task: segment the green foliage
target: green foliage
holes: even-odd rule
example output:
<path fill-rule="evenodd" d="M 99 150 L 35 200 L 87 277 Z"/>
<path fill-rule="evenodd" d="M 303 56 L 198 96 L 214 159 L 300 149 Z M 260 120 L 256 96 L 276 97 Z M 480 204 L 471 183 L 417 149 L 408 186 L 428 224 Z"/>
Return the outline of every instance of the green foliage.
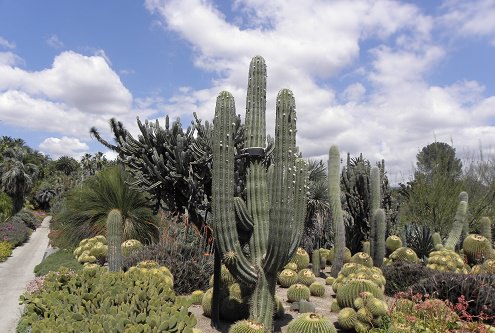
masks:
<path fill-rule="evenodd" d="M 124 332 L 163 331 L 190 332 L 196 323 L 195 317 L 187 310 L 191 304 L 189 299 L 176 297 L 168 281 L 169 277 L 165 274 L 138 269 L 125 273 L 112 273 L 99 268 L 73 273 L 65 270 L 57 274 L 50 273 L 45 277 L 42 289 L 38 293 L 21 295 L 21 302 L 26 305 L 26 311 L 22 316 L 18 325 L 18 331 L 47 332 L 51 331 L 64 332 L 76 331 L 81 332 Z"/>
<path fill-rule="evenodd" d="M 329 322 L 326 318 L 321 315 L 314 313 L 305 313 L 292 320 L 287 327 L 287 333 L 309 333 L 313 332 L 330 333 L 337 333 L 337 332 L 333 324 Z"/>
<path fill-rule="evenodd" d="M 434 247 L 431 229 L 429 226 L 425 225 L 410 224 L 405 226 L 405 234 L 407 242 L 408 247 L 412 249 L 416 254 L 420 260 L 424 262 L 427 258 L 430 252 L 434 250 Z"/>
<path fill-rule="evenodd" d="M 143 193 L 131 189 L 129 185 L 132 179 L 120 166 L 107 168 L 94 176 L 86 180 L 82 185 L 75 188 L 68 194 L 64 207 L 54 218 L 52 228 L 62 231 L 60 245 L 66 247 L 75 246 L 83 239 L 106 233 L 106 220 L 109 212 L 113 209 L 117 209 L 121 212 L 124 223 L 123 228 L 123 239 L 137 239 L 144 243 L 150 243 L 156 241 L 158 236 L 158 230 L 156 224 L 156 219 L 153 215 L 151 210 L 147 207 L 148 203 Z"/>
<path fill-rule="evenodd" d="M 30 230 L 21 219 L 15 219 L 12 217 L 4 222 L 0 224 L 0 239 L 3 241 L 7 241 L 15 247 L 20 245 L 25 242 L 28 238 L 30 234 Z"/>
<path fill-rule="evenodd" d="M 79 168 L 79 162 L 73 158 L 68 156 L 60 156 L 55 162 L 55 169 L 62 172 L 67 176 L 68 176 L 76 172 Z"/>
<path fill-rule="evenodd" d="M 7 260 L 7 259 L 12 253 L 13 247 L 11 243 L 7 241 L 0 241 L 0 262 Z"/>
<path fill-rule="evenodd" d="M 40 221 L 34 216 L 33 212 L 27 209 L 23 208 L 23 209 L 10 218 L 11 221 L 16 220 L 21 221 L 29 228 L 34 230 L 39 226 L 41 225 Z"/>
<path fill-rule="evenodd" d="M 76 272 L 81 270 L 83 266 L 76 261 L 72 253 L 68 250 L 62 249 L 48 256 L 39 264 L 34 268 L 34 272 L 36 276 L 42 276 L 47 274 L 50 272 L 55 272 L 59 271 L 63 267 L 64 267 Z"/>
<path fill-rule="evenodd" d="M 13 207 L 12 199 L 4 192 L 0 192 L 0 223 L 5 221 L 7 218 L 11 216 Z"/>

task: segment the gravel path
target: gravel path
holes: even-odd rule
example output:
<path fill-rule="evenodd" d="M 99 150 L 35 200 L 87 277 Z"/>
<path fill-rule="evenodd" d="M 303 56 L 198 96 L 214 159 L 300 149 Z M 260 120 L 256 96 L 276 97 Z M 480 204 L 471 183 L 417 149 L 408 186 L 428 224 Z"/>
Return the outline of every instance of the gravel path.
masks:
<path fill-rule="evenodd" d="M 25 290 L 27 283 L 35 277 L 33 270 L 35 266 L 41 262 L 48 247 L 48 243 L 49 223 L 52 216 L 47 216 L 43 221 L 41 225 L 31 236 L 28 242 L 14 249 L 11 257 L 4 262 L 0 264 L 0 333 L 14 333 L 19 318 L 23 307 L 18 304 L 19 297 Z"/>

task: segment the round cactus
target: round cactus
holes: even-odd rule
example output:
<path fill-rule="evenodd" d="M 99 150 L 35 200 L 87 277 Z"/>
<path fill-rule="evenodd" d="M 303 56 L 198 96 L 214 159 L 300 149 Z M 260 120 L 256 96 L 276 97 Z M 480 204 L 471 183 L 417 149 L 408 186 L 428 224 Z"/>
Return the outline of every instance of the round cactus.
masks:
<path fill-rule="evenodd" d="M 135 266 L 138 268 L 142 268 L 149 269 L 158 268 L 160 267 L 159 263 L 154 260 L 145 260 L 140 262 Z"/>
<path fill-rule="evenodd" d="M 290 262 L 297 264 L 297 268 L 298 272 L 300 270 L 308 267 L 310 262 L 310 258 L 308 253 L 302 248 L 297 248 L 296 252 Z"/>
<path fill-rule="evenodd" d="M 325 279 L 325 284 L 328 285 L 332 285 L 334 283 L 335 279 L 335 278 L 330 276 Z"/>
<path fill-rule="evenodd" d="M 285 314 L 285 310 L 283 304 L 279 298 L 275 297 L 275 303 L 274 316 L 275 318 L 279 318 L 283 316 Z"/>
<path fill-rule="evenodd" d="M 305 313 L 292 320 L 287 327 L 287 333 L 310 333 L 314 332 L 323 333 L 337 333 L 335 327 L 326 319 L 321 315 L 314 313 Z"/>
<path fill-rule="evenodd" d="M 359 252 L 357 253 L 351 257 L 350 261 L 351 263 L 355 263 L 363 265 L 367 267 L 372 267 L 373 265 L 373 261 L 370 255 L 364 252 Z"/>
<path fill-rule="evenodd" d="M 337 301 L 336 300 L 332 302 L 330 307 L 330 311 L 333 312 L 339 312 L 341 308 L 340 307 Z"/>
<path fill-rule="evenodd" d="M 202 306 L 203 312 L 206 317 L 211 317 L 212 305 L 212 303 L 213 289 L 211 288 L 204 293 L 201 304 Z"/>
<path fill-rule="evenodd" d="M 311 293 L 310 292 L 309 288 L 305 285 L 301 284 L 295 284 L 291 286 L 290 286 L 287 291 L 287 296 L 288 302 L 297 302 L 303 299 L 308 301 Z"/>
<path fill-rule="evenodd" d="M 242 320 L 233 324 L 230 328 L 228 332 L 229 333 L 265 333 L 265 330 L 263 324 L 257 323 L 250 320 Z"/>
<path fill-rule="evenodd" d="M 387 237 L 385 244 L 388 251 L 391 253 L 398 249 L 398 248 L 402 247 L 402 241 L 400 237 L 395 235 L 390 235 L 392 236 Z"/>
<path fill-rule="evenodd" d="M 353 307 L 354 301 L 362 292 L 367 291 L 371 293 L 376 297 L 380 299 L 384 298 L 383 292 L 376 284 L 369 280 L 363 279 L 351 279 L 346 283 L 340 287 L 339 287 L 336 295 L 338 303 L 341 308 L 348 307 Z"/>
<path fill-rule="evenodd" d="M 365 307 L 363 307 L 357 311 L 357 317 L 358 321 L 360 321 L 364 323 L 371 323 L 373 319 L 373 316 L 369 310 Z"/>
<path fill-rule="evenodd" d="M 297 272 L 297 264 L 293 262 L 289 262 L 284 268 L 285 269 L 287 269 Z"/>
<path fill-rule="evenodd" d="M 481 235 L 475 234 L 470 234 L 463 240 L 463 253 L 467 256 L 469 263 L 478 263 L 482 262 L 486 259 L 491 258 L 492 254 L 492 249 L 490 241 L 485 237 Z"/>
<path fill-rule="evenodd" d="M 355 324 L 354 329 L 357 333 L 368 333 L 371 328 L 371 325 L 368 323 L 357 320 Z"/>
<path fill-rule="evenodd" d="M 317 282 L 313 282 L 309 287 L 311 295 L 314 296 L 318 297 L 322 297 L 325 293 L 325 288 L 321 283 Z"/>
<path fill-rule="evenodd" d="M 221 268 L 221 284 L 226 286 L 230 286 L 231 284 L 236 282 L 235 278 L 233 276 L 225 265 L 222 265 Z"/>
<path fill-rule="evenodd" d="M 466 274 L 468 271 L 467 269 L 468 267 L 458 253 L 454 252 L 454 251 L 443 248 L 443 249 L 436 251 L 431 252 L 429 256 L 428 261 L 427 267 L 431 269 L 442 271 L 453 272 L 458 273 L 462 273 Z"/>
<path fill-rule="evenodd" d="M 407 247 L 401 247 L 396 250 L 390 254 L 389 258 L 392 262 L 399 261 L 404 261 L 410 263 L 417 263 L 420 261 L 419 260 L 416 253 L 411 249 Z"/>
<path fill-rule="evenodd" d="M 121 244 L 122 253 L 124 256 L 128 256 L 133 252 L 143 247 L 143 244 L 139 241 L 134 239 L 130 239 L 125 241 Z"/>
<path fill-rule="evenodd" d="M 375 298 L 371 298 L 366 301 L 365 309 L 366 308 L 374 317 L 383 316 L 387 314 L 388 310 L 387 304 L 383 301 L 379 299 Z"/>
<path fill-rule="evenodd" d="M 202 303 L 203 295 L 204 297 L 204 292 L 201 290 L 196 290 L 191 293 L 191 298 L 192 304 L 199 305 Z"/>
<path fill-rule="evenodd" d="M 345 263 L 349 263 L 352 256 L 351 250 L 346 247 L 344 249 L 344 258 L 343 262 Z M 328 252 L 327 253 L 327 263 L 330 264 L 331 264 L 334 259 L 335 255 L 334 252 L 334 248 L 331 249 L 327 251 L 330 251 Z"/>
<path fill-rule="evenodd" d="M 298 283 L 300 283 L 308 286 L 315 282 L 316 278 L 314 273 L 309 269 L 303 269 L 298 272 Z"/>
<path fill-rule="evenodd" d="M 279 274 L 278 279 L 278 281 L 281 287 L 286 288 L 287 288 L 294 284 L 298 282 L 298 274 L 294 271 L 289 269 L 285 269 Z"/>
<path fill-rule="evenodd" d="M 353 329 L 357 320 L 357 315 L 356 311 L 352 308 L 351 307 L 347 307 L 340 310 L 338 317 L 338 323 L 342 328 L 346 330 L 350 330 Z"/>

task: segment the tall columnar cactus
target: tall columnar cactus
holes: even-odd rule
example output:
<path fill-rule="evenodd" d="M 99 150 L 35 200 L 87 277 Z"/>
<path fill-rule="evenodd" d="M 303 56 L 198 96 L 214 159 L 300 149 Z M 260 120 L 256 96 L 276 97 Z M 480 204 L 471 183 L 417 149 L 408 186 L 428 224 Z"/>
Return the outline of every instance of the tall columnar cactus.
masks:
<path fill-rule="evenodd" d="M 123 224 L 121 212 L 116 209 L 112 209 L 109 213 L 107 217 L 107 234 L 108 250 L 107 259 L 108 263 L 109 271 L 114 272 L 121 271 L 123 263 L 121 249 L 123 228 Z"/>
<path fill-rule="evenodd" d="M 373 223 L 375 227 L 375 243 L 373 256 L 373 260 L 374 266 L 378 267 L 382 266 L 386 250 L 385 245 L 385 211 L 379 208 L 374 212 L 373 219 Z"/>
<path fill-rule="evenodd" d="M 343 265 L 345 242 L 345 228 L 343 220 L 343 216 L 341 202 L 340 175 L 340 154 L 339 149 L 336 145 L 332 145 L 329 150 L 328 170 L 329 192 L 329 200 L 334 222 L 334 248 L 335 256 L 332 262 L 331 275 L 336 278 Z"/>
<path fill-rule="evenodd" d="M 266 144 L 265 110 L 266 106 L 266 66 L 263 57 L 255 56 L 250 64 L 246 110 L 246 147 L 238 157 L 247 159 L 246 186 L 246 211 L 244 212 L 248 217 L 244 224 L 250 226 L 250 231 L 241 231 L 244 235 L 239 235 L 236 223 L 234 204 L 234 195 L 235 164 L 234 135 L 235 112 L 234 99 L 229 92 L 221 92 L 217 99 L 214 122 L 213 147 L 212 196 L 213 226 L 217 247 L 224 263 L 239 282 L 252 286 L 250 298 L 250 320 L 263 324 L 268 330 L 272 329 L 275 290 L 277 274 L 287 263 L 294 253 L 302 236 L 306 203 L 306 195 L 307 167 L 302 159 L 297 158 L 295 101 L 291 90 L 284 89 L 279 92 L 276 105 L 275 146 L 273 160 L 273 173 L 269 191 L 266 166 L 263 162 Z M 249 257 L 245 255 L 240 246 L 239 236 L 249 240 Z"/>
<path fill-rule="evenodd" d="M 492 223 L 490 218 L 488 217 L 482 217 L 480 220 L 480 234 L 485 237 L 492 243 L 493 239 L 492 238 Z"/>
<path fill-rule="evenodd" d="M 445 248 L 450 250 L 454 250 L 460 239 L 462 234 L 467 213 L 467 205 L 468 205 L 466 201 L 460 201 L 458 205 L 452 228 L 445 243 Z"/>
<path fill-rule="evenodd" d="M 465 217 L 464 222 L 461 235 L 461 240 L 465 239 L 468 235 L 470 233 L 469 228 L 469 219 L 467 215 L 466 214 L 466 219 Z M 459 195 L 459 202 L 464 201 L 468 204 L 469 204 L 468 197 L 469 199 L 468 193 L 464 191 L 461 191 Z"/>
<path fill-rule="evenodd" d="M 316 275 L 314 276 L 319 276 L 321 268 L 320 252 L 318 249 L 314 249 L 312 253 L 312 272 Z"/>
<path fill-rule="evenodd" d="M 370 237 L 369 235 L 371 256 L 373 257 L 373 261 L 375 261 L 375 255 L 377 239 L 378 235 L 377 235 L 375 215 L 376 210 L 380 208 L 381 199 L 380 188 L 380 172 L 379 167 L 375 166 L 370 169 L 370 197 L 371 201 L 370 210 Z"/>

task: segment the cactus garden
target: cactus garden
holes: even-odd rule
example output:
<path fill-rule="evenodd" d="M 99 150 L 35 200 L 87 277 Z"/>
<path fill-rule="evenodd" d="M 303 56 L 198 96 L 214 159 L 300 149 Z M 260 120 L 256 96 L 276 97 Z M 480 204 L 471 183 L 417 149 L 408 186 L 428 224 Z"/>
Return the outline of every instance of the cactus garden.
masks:
<path fill-rule="evenodd" d="M 188 128 L 184 128 L 179 119 L 171 122 L 167 115 L 164 127 L 158 122 L 138 121 L 139 134 L 136 138 L 116 118 L 110 121 L 115 143 L 106 141 L 95 127 L 90 132 L 101 144 L 119 154 L 117 160 L 91 164 L 91 155 L 82 163 L 65 158 L 50 164 L 52 173 L 46 172 L 44 182 L 26 196 L 30 199 L 0 195 L 0 260 L 8 260 L 13 248 L 26 240 L 30 220 L 22 209 L 42 209 L 53 218 L 49 237 L 51 246 L 59 251 L 49 256 L 36 269 L 37 277 L 19 299 L 24 306 L 16 332 L 243 332 L 331 333 L 338 332 L 495 332 L 495 300 L 495 255 L 493 233 L 494 199 L 489 200 L 490 189 L 470 196 L 464 183 L 457 183 L 448 203 L 434 201 L 427 194 L 438 174 L 418 173 L 417 180 L 395 187 L 390 186 L 383 159 L 374 165 L 362 155 L 353 158 L 328 141 L 328 155 L 319 162 L 308 160 L 297 144 L 297 95 L 281 86 L 272 111 L 267 108 L 267 65 L 263 57 L 255 56 L 249 64 L 245 114 L 239 115 L 232 92 L 219 91 L 212 121 L 203 121 L 196 116 Z M 274 135 L 267 133 L 267 113 L 273 113 L 275 120 Z M 424 160 L 432 152 L 426 147 L 417 159 Z M 424 210 L 444 215 L 431 217 Z M 7 157 L 1 163 L 6 168 Z"/>

